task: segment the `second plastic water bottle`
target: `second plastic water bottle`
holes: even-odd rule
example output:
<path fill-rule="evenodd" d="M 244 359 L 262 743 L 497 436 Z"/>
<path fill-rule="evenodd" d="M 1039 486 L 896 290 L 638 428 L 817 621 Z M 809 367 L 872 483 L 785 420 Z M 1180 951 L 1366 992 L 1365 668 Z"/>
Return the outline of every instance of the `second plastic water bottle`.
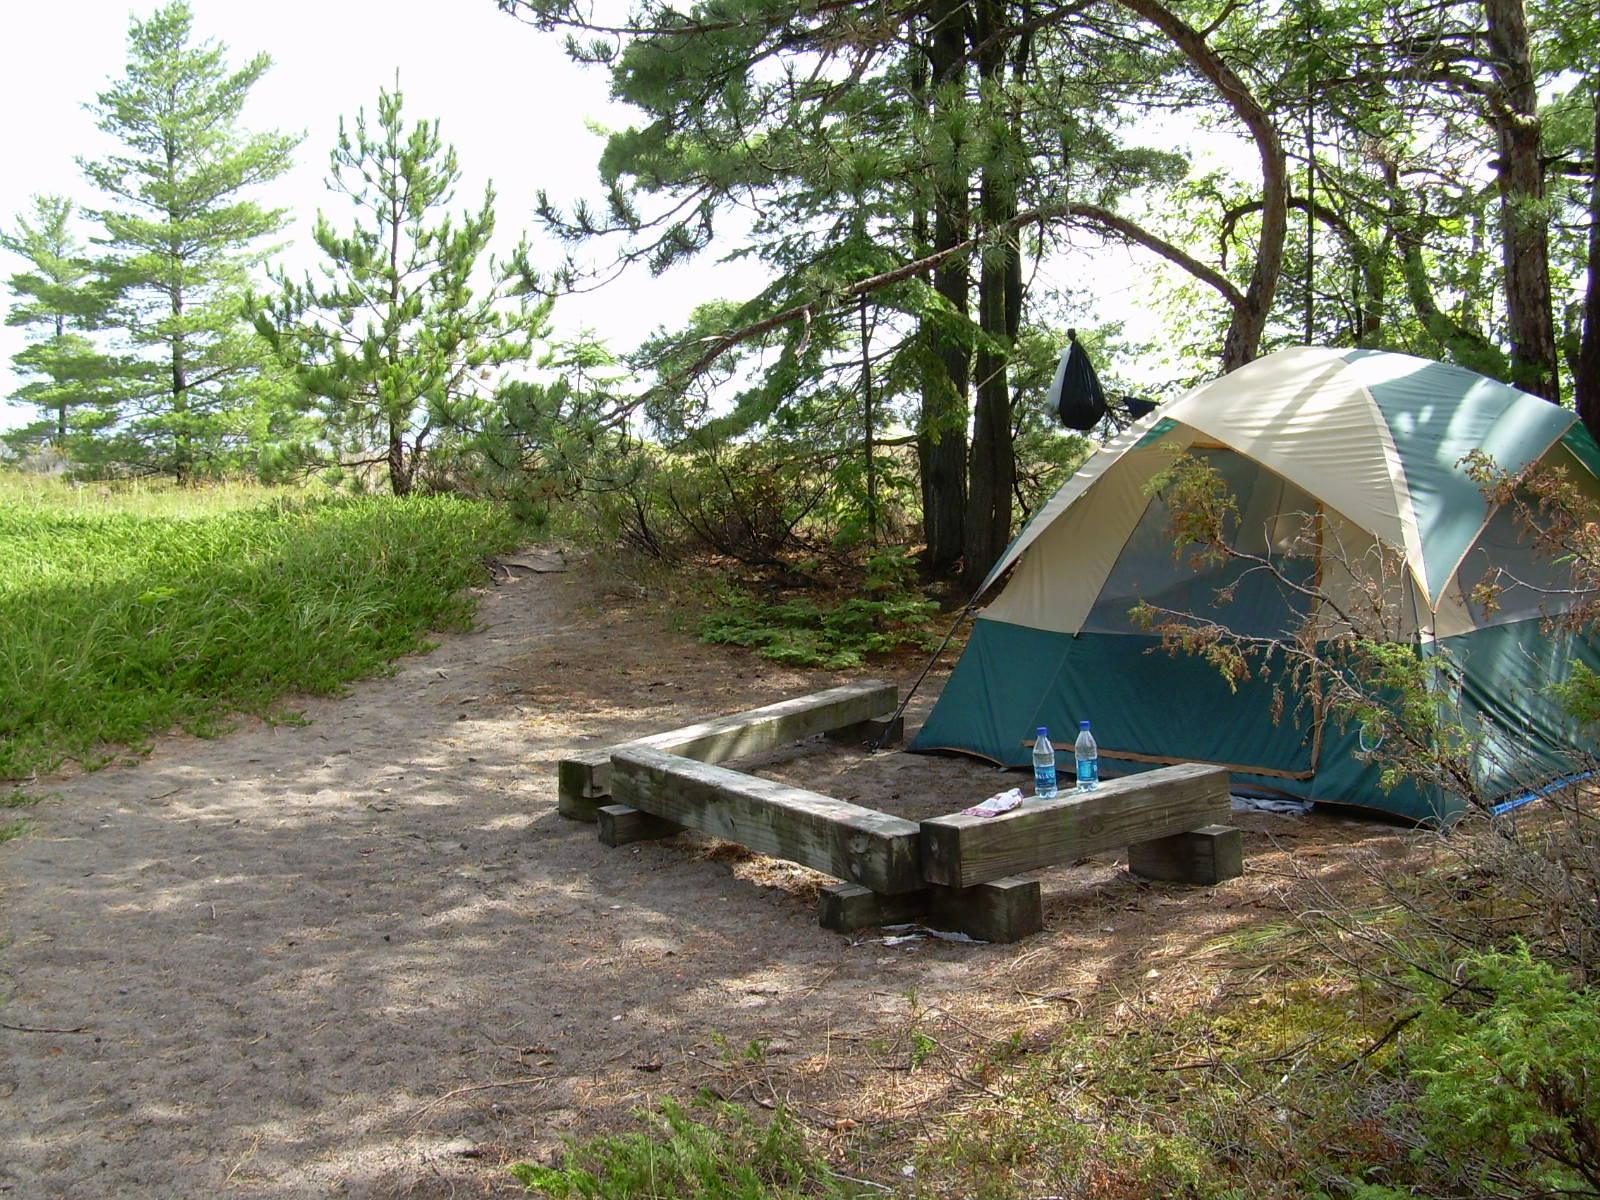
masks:
<path fill-rule="evenodd" d="M 1078 723 L 1080 731 L 1075 743 L 1075 765 L 1077 781 L 1078 791 L 1093 791 L 1098 785 L 1098 750 L 1097 745 L 1090 731 L 1090 722 L 1085 720 Z"/>
<path fill-rule="evenodd" d="M 1051 798 L 1057 795 L 1057 779 L 1055 753 L 1052 745 L 1049 740 L 1046 727 L 1038 727 L 1033 749 L 1033 759 L 1036 796 L 1040 798 Z"/>

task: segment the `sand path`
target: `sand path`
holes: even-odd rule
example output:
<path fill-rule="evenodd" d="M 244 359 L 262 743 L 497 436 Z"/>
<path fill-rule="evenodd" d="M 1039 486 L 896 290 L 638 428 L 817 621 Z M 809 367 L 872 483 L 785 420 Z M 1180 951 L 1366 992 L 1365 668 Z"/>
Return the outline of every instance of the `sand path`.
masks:
<path fill-rule="evenodd" d="M 1111 863 L 1079 869 L 1075 890 L 1051 896 L 1048 933 L 1018 948 L 849 940 L 816 928 L 807 874 L 673 842 L 611 850 L 554 812 L 554 759 L 563 747 L 661 729 L 825 685 L 841 676 L 783 670 L 661 630 L 660 620 L 601 599 L 584 571 L 519 576 L 483 594 L 478 631 L 453 636 L 340 699 L 307 701 L 303 726 L 246 722 L 220 739 L 163 738 L 143 761 L 33 786 L 54 795 L 35 810 L 36 829 L 0 850 L 0 1196 L 24 1197 L 459 1196 L 517 1194 L 506 1163 L 552 1153 L 563 1136 L 627 1122 L 632 1106 L 707 1085 L 763 1103 L 786 1094 L 816 1129 L 923 1103 L 959 1084 L 926 1076 L 919 1091 L 902 1063 L 886 1063 L 913 1012 L 981 1038 L 974 1011 L 1013 1013 L 1019 1027 L 1063 1019 L 1062 999 L 1150 975 L 1149 961 L 1174 961 L 1230 923 L 1260 917 L 1270 878 L 1202 903 L 1132 882 Z M 821 750 L 771 757 L 773 772 L 833 786 L 929 792 L 928 761 L 878 755 L 873 782 L 849 784 L 853 762 Z M 1353 831 L 1302 825 L 1253 839 L 1257 861 L 1296 838 L 1345 844 Z M 967 767 L 966 792 L 980 795 L 990 773 Z M 1394 833 L 1361 826 L 1356 841 Z"/>

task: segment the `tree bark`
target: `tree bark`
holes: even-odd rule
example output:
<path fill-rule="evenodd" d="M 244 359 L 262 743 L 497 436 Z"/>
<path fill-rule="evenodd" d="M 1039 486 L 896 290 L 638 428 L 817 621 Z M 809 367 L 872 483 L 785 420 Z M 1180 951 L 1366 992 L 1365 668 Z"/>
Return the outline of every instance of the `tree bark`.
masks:
<path fill-rule="evenodd" d="M 918 438 L 926 570 L 933 574 L 949 573 L 961 559 L 967 497 L 966 486 L 967 432 L 971 358 L 964 340 L 937 322 L 923 322 L 934 361 L 925 375 Z M 936 0 L 932 7 L 929 49 L 935 118 L 954 105 L 963 104 L 966 75 L 965 0 Z M 951 147 L 949 166 L 935 182 L 934 253 L 947 250 L 965 241 L 970 220 L 967 181 L 959 166 L 961 147 Z M 934 288 L 959 318 L 968 315 L 970 271 L 965 258 L 954 254 L 934 268 Z"/>
<path fill-rule="evenodd" d="M 387 462 L 392 494 L 397 497 L 403 497 L 409 495 L 412 489 L 412 470 L 415 460 L 407 455 L 404 437 L 404 425 L 390 420 L 389 425 L 389 438 L 387 452 Z"/>
<path fill-rule="evenodd" d="M 1544 187 L 1542 136 L 1523 0 L 1485 0 L 1491 67 L 1500 86 L 1494 114 L 1499 153 L 1497 179 L 1500 198 L 1503 261 L 1509 330 L 1512 343 L 1511 381 L 1524 390 L 1559 403 L 1559 386 L 1550 283 L 1547 226 L 1542 210 Z"/>
<path fill-rule="evenodd" d="M 1587 281 L 1581 339 L 1574 379 L 1575 403 L 1580 419 L 1591 434 L 1600 442 L 1600 73 L 1593 80 L 1595 116 L 1587 250 Z"/>
<path fill-rule="evenodd" d="M 1210 81 L 1248 130 L 1257 147 L 1262 173 L 1262 226 L 1252 274 L 1241 303 L 1235 306 L 1222 351 L 1222 368 L 1225 374 L 1255 359 L 1280 280 L 1287 223 L 1287 160 L 1275 123 L 1244 82 L 1199 30 L 1193 28 L 1158 0 L 1118 0 L 1121 4 L 1161 30 L 1203 77 Z"/>
<path fill-rule="evenodd" d="M 989 138 L 980 180 L 980 220 L 984 230 L 1005 230 L 998 245 L 987 247 L 981 258 L 979 286 L 979 326 L 983 337 L 976 354 L 976 399 L 969 473 L 963 568 L 969 585 L 975 586 L 984 578 L 1009 541 L 1015 478 L 1008 363 L 1014 333 L 1013 311 L 1020 310 L 1020 291 L 1013 305 L 1013 288 L 1020 284 L 1018 234 L 1007 225 L 1017 214 L 1017 194 L 1014 173 L 1016 128 L 1009 115 L 994 114 L 989 123 Z M 978 70 L 988 105 L 1005 104 L 1006 53 L 1004 0 L 976 0 L 974 37 Z"/>
<path fill-rule="evenodd" d="M 63 447 L 66 441 L 68 426 L 68 404 L 64 392 L 57 403 L 57 437 L 56 444 L 58 448 Z M 66 326 L 65 314 L 57 313 L 54 317 L 55 351 L 58 355 L 64 342 Z"/>

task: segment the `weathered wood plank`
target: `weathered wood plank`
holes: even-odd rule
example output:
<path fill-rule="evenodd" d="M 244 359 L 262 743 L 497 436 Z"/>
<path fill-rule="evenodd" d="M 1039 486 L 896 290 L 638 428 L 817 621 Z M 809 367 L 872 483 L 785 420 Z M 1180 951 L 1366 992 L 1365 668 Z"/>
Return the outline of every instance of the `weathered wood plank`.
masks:
<path fill-rule="evenodd" d="M 1205 885 L 1213 885 L 1243 874 L 1242 833 L 1239 829 L 1220 825 L 1209 825 L 1191 831 L 1129 845 L 1129 870 L 1138 875 L 1157 880 Z"/>
<path fill-rule="evenodd" d="M 892 713 L 898 702 L 897 686 L 873 679 L 820 691 L 747 711 L 641 738 L 626 745 L 646 747 L 707 763 L 718 763 L 768 750 L 824 732 Z"/>
<path fill-rule="evenodd" d="M 600 841 L 608 846 L 616 847 L 643 840 L 655 840 L 672 836 L 681 831 L 679 825 L 623 804 L 601 805 L 597 810 L 597 833 Z"/>
<path fill-rule="evenodd" d="M 714 763 L 765 751 L 821 733 L 854 726 L 892 714 L 899 700 L 896 685 L 874 680 L 868 680 L 821 691 L 608 747 L 569 753 L 558 764 L 558 811 L 574 819 L 591 820 L 596 805 L 583 805 L 582 800 L 610 796 L 610 753 L 624 746 L 646 746 L 701 761 Z"/>
<path fill-rule="evenodd" d="M 789 860 L 888 895 L 922 888 L 917 826 L 912 822 L 817 793 L 635 744 L 614 749 L 612 757 L 612 789 L 617 801 L 699 831 L 742 844 L 755 851 Z"/>
<path fill-rule="evenodd" d="M 856 884 L 842 883 L 824 888 L 819 897 L 818 906 L 819 925 L 835 932 L 849 932 L 870 927 L 919 921 L 926 915 L 930 898 L 925 890 L 891 895 L 881 894 Z"/>
<path fill-rule="evenodd" d="M 964 888 L 1057 863 L 1069 863 L 1086 856 L 1176 834 L 1226 820 L 1230 812 L 1227 769 L 1201 764 L 1182 764 L 1103 782 L 1094 792 L 1068 792 L 1049 800 L 1031 800 L 1012 812 L 989 818 L 956 814 L 921 822 L 923 870 L 929 883 Z"/>
<path fill-rule="evenodd" d="M 958 931 L 983 941 L 1005 943 L 1018 941 L 1043 929 L 1042 889 L 1038 880 L 1011 876 L 960 889 L 935 885 L 928 888 L 929 908 L 927 921 L 933 928 Z"/>

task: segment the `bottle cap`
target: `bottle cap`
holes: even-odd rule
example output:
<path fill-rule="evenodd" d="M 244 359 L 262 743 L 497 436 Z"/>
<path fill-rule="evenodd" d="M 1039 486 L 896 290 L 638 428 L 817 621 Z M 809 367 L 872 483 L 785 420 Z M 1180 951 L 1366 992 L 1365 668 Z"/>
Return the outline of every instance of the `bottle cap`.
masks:
<path fill-rule="evenodd" d="M 1078 727 L 1082 730 L 1090 730 L 1090 721 L 1086 720 L 1079 720 Z"/>
<path fill-rule="evenodd" d="M 1037 734 L 1040 736 L 1048 736 L 1047 731 L 1047 727 L 1040 726 L 1042 727 L 1037 727 Z"/>

